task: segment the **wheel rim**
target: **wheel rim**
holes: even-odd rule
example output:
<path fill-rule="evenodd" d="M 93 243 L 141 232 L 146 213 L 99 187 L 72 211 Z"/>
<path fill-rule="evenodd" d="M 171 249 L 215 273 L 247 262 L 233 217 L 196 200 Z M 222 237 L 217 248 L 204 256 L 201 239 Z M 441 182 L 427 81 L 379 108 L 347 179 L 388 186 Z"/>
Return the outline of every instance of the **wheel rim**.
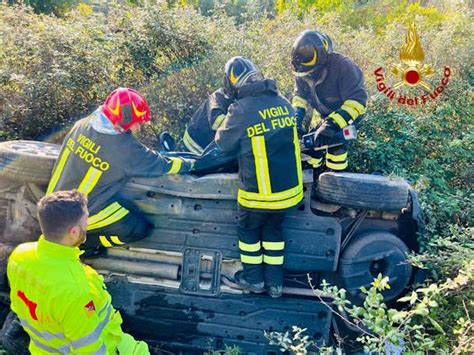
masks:
<path fill-rule="evenodd" d="M 358 290 L 362 287 L 369 288 L 374 279 L 380 275 L 389 277 L 389 283 L 391 288 L 383 292 L 386 302 L 390 301 L 398 297 L 403 291 L 409 283 L 412 273 L 412 266 L 408 263 L 406 255 L 408 248 L 397 236 L 382 232 L 371 235 L 362 235 L 356 238 L 349 243 L 343 253 L 340 260 L 337 279 L 341 286 L 347 289 L 356 302 L 360 302 L 366 297 Z"/>
<path fill-rule="evenodd" d="M 380 274 L 382 274 L 382 276 L 385 272 L 387 267 L 387 263 L 386 259 L 381 259 L 379 260 L 375 260 L 370 263 L 369 270 L 371 275 L 375 278 Z"/>

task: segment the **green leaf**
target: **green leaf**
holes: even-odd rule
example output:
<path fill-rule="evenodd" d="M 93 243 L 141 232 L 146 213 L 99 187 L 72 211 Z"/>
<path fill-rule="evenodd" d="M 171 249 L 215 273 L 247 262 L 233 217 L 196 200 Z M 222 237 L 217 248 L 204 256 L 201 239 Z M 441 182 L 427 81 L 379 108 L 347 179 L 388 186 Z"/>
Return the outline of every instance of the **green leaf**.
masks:
<path fill-rule="evenodd" d="M 442 327 L 441 326 L 436 320 L 431 317 L 428 317 L 431 323 L 436 330 L 444 335 L 446 334 Z"/>
<path fill-rule="evenodd" d="M 419 303 L 415 308 L 414 313 L 415 311 L 415 314 L 423 316 L 428 316 L 429 312 L 427 308 L 424 304 Z"/>
<path fill-rule="evenodd" d="M 397 323 L 405 319 L 408 313 L 409 312 L 403 311 L 399 311 L 395 314 L 394 314 L 391 320 L 394 322 L 398 322 Z"/>

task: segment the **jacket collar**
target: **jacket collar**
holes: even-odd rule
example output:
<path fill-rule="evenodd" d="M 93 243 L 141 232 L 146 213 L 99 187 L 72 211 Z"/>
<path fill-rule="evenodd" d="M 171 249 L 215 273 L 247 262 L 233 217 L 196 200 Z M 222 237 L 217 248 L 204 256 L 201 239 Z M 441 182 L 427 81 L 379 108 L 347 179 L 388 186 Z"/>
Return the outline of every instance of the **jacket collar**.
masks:
<path fill-rule="evenodd" d="M 117 135 L 121 133 L 117 131 L 112 124 L 103 113 L 101 108 L 100 107 L 91 115 L 90 124 L 94 130 L 100 133 L 104 134 L 113 135 Z"/>
<path fill-rule="evenodd" d="M 275 95 L 278 94 L 278 91 L 275 80 L 269 79 L 265 79 L 263 80 L 259 80 L 255 82 L 246 85 L 242 87 L 239 91 L 237 95 L 237 100 L 247 96 L 255 96 L 260 95 L 266 93 Z"/>
<path fill-rule="evenodd" d="M 49 241 L 45 239 L 44 235 L 41 235 L 38 241 L 38 251 L 40 254 L 44 254 L 55 258 L 62 259 L 74 260 L 75 261 L 79 260 L 79 256 L 84 252 L 77 247 L 71 247 Z"/>

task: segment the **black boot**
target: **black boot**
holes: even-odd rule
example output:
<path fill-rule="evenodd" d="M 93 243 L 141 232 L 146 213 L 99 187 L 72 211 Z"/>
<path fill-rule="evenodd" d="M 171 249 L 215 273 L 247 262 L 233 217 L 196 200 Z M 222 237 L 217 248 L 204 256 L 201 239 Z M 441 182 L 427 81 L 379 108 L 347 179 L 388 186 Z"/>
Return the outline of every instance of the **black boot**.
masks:
<path fill-rule="evenodd" d="M 261 293 L 265 291 L 264 285 L 264 281 L 253 283 L 254 282 L 249 282 L 245 277 L 245 271 L 243 270 L 239 270 L 234 276 L 234 278 L 237 284 L 243 289 L 249 291 L 253 293 Z"/>
<path fill-rule="evenodd" d="M 278 285 L 279 286 L 266 286 L 267 293 L 273 298 L 278 298 L 282 296 L 282 286 Z"/>

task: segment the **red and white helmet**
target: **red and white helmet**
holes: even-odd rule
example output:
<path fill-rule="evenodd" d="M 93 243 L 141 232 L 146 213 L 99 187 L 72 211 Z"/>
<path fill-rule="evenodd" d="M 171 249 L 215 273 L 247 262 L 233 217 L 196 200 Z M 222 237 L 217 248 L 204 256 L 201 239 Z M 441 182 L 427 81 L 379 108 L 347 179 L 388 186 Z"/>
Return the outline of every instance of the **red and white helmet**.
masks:
<path fill-rule="evenodd" d="M 136 90 L 128 88 L 116 88 L 107 98 L 105 102 L 102 106 L 102 110 L 105 115 L 115 127 L 117 127 L 122 131 L 128 131 L 133 125 L 148 122 L 151 120 L 151 113 L 148 105 L 144 97 Z"/>

